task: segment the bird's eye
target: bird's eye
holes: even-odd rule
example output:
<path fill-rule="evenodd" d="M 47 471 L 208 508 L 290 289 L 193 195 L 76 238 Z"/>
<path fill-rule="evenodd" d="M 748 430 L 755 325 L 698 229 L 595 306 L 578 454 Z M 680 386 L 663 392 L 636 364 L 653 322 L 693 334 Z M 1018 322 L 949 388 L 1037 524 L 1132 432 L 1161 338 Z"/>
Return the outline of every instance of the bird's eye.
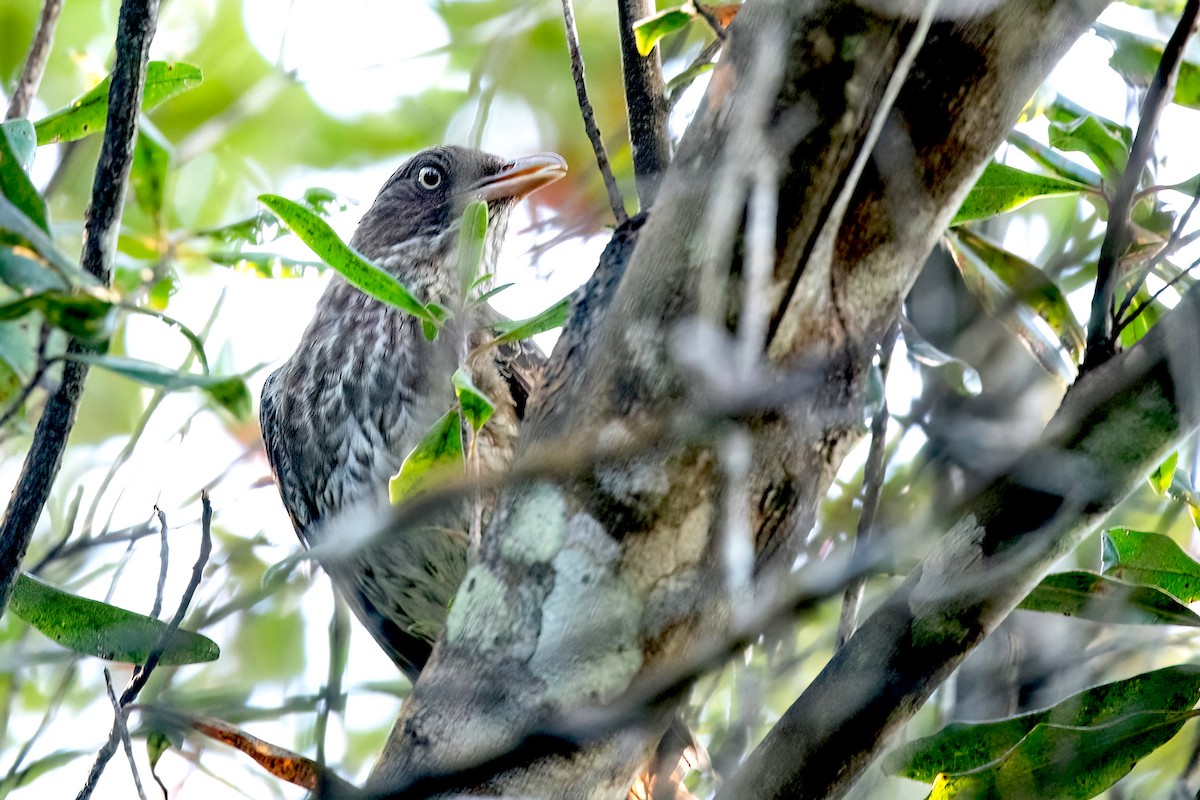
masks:
<path fill-rule="evenodd" d="M 430 190 L 436 189 L 441 183 L 443 179 L 442 171 L 429 165 L 421 168 L 418 174 L 417 179 L 420 186 L 425 189 Z"/>

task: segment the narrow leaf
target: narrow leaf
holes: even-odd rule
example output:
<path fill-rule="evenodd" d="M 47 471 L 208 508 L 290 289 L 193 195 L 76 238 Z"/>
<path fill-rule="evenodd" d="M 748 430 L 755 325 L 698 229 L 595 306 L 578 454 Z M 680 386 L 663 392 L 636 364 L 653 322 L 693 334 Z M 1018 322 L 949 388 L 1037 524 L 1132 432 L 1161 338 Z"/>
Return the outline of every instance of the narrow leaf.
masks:
<path fill-rule="evenodd" d="M 1092 30 L 1113 44 L 1113 53 L 1108 63 L 1130 85 L 1142 89 L 1149 87 L 1154 79 L 1164 51 L 1164 45 L 1156 40 L 1100 23 L 1095 23 Z M 1180 64 L 1173 99 L 1175 103 L 1193 109 L 1200 109 L 1200 65 L 1185 59 Z"/>
<path fill-rule="evenodd" d="M 107 355 L 77 354 L 70 357 L 74 360 L 81 361 L 120 375 L 148 387 L 170 391 L 200 389 L 215 402 L 242 420 L 250 417 L 252 401 L 243 376 L 225 376 L 185 373 L 152 362 L 121 356 Z"/>
<path fill-rule="evenodd" d="M 1099 189 L 1104 178 L 1098 173 L 1073 161 L 1062 154 L 1024 133 L 1014 130 L 1009 133 L 1007 139 L 1009 143 L 1028 156 L 1039 165 L 1067 181 L 1089 186 L 1093 189 Z"/>
<path fill-rule="evenodd" d="M 994 161 L 990 162 L 951 222 L 952 227 L 971 221 L 989 218 L 1017 208 L 1033 200 L 1040 198 L 1080 193 L 1089 189 L 1086 185 L 1031 173 Z"/>
<path fill-rule="evenodd" d="M 1190 603 L 1200 600 L 1200 564 L 1193 559 L 1170 538 L 1159 533 L 1136 531 L 1124 528 L 1114 528 L 1104 532 L 1102 539 L 1102 569 L 1104 574 L 1127 582 L 1155 587 L 1169 594 L 1183 603 Z"/>
<path fill-rule="evenodd" d="M 0 404 L 7 405 L 11 399 L 17 395 L 31 378 L 36 367 L 36 350 L 33 331 L 30 326 L 12 322 L 0 322 Z"/>
<path fill-rule="evenodd" d="M 565 323 L 570 306 L 570 298 L 566 297 L 545 310 L 534 316 L 523 320 L 507 320 L 496 323 L 492 327 L 499 335 L 489 345 L 496 345 L 509 343 L 529 338 L 535 335 L 561 326 Z"/>
<path fill-rule="evenodd" d="M 1083 690 L 1050 707 L 999 720 L 983 722 L 957 722 L 946 726 L 935 734 L 909 742 L 890 753 L 883 761 L 884 772 L 926 782 L 934 781 L 939 773 L 963 773 L 982 767 L 995 761 L 1011 750 L 1039 724 L 1078 727 L 1102 726 L 1132 714 L 1149 711 L 1183 711 L 1191 708 L 1200 698 L 1200 666 L 1188 664 L 1169 667 Z"/>
<path fill-rule="evenodd" d="M 48 323 L 82 340 L 93 342 L 105 341 L 111 334 L 115 317 L 115 308 L 112 303 L 83 291 L 68 293 L 50 290 L 20 298 L 0 306 L 0 320 L 15 320 L 38 311 Z"/>
<path fill-rule="evenodd" d="M 964 228 L 959 228 L 946 237 L 949 251 L 967 286 L 988 314 L 992 315 L 1021 342 L 1049 373 L 1069 383 L 1074 377 L 1076 363 L 1085 343 L 1084 332 L 1061 289 L 1041 270 L 1027 261 Z"/>
<path fill-rule="evenodd" d="M 1097 166 L 1108 185 L 1114 187 L 1119 183 L 1127 162 L 1129 153 L 1126 144 L 1095 117 L 1089 115 L 1068 123 L 1052 123 L 1049 128 L 1049 142 L 1052 147 L 1062 150 L 1082 152 Z"/>
<path fill-rule="evenodd" d="M 477 200 L 468 204 L 462 216 L 459 240 L 459 271 L 463 296 L 465 298 L 480 274 L 483 261 L 488 223 L 487 202 Z"/>
<path fill-rule="evenodd" d="M 389 496 L 392 503 L 398 503 L 420 491 L 443 476 L 450 474 L 461 474 L 464 465 L 462 435 L 459 411 L 455 408 L 443 415 L 429 430 L 406 458 L 397 474 L 389 481 Z"/>
<path fill-rule="evenodd" d="M 937 780 L 930 800 L 954 798 L 1019 798 L 1023 800 L 1089 800 L 1107 789 L 1130 772 L 1139 760 L 1172 739 L 1188 719 L 1198 715 L 1200 711 L 1151 712 L 1132 714 L 1098 727 L 1072 727 L 1040 724 L 1013 749 L 996 762 L 967 773 L 946 776 Z"/>
<path fill-rule="evenodd" d="M 460 368 L 452 375 L 452 381 L 463 416 L 471 426 L 473 430 L 477 433 L 494 413 L 495 407 L 493 402 L 480 390 L 475 386 L 466 372 Z"/>
<path fill-rule="evenodd" d="M 130 184 L 133 189 L 137 204 L 156 224 L 161 225 L 165 187 L 171 156 L 170 146 L 167 141 L 148 120 L 142 120 L 139 127 L 130 177 Z"/>
<path fill-rule="evenodd" d="M 639 21 L 634 24 L 634 34 L 637 48 L 641 56 L 648 56 L 658 42 L 666 36 L 687 26 L 693 19 L 692 14 L 684 10 L 683 6 L 666 9 Z"/>
<path fill-rule="evenodd" d="M 62 278 L 63 285 L 81 284 L 94 286 L 98 283 L 93 277 L 84 272 L 58 249 L 48 233 L 4 195 L 0 195 L 0 233 L 6 231 L 16 236 L 18 241 L 27 244 L 34 251 L 43 257 Z M 12 242 L 11 238 L 0 235 L 0 243 L 7 241 Z"/>
<path fill-rule="evenodd" d="M 45 202 L 28 175 L 29 164 L 23 150 L 26 138 L 33 132 L 27 120 L 11 120 L 0 125 L 0 192 L 41 229 L 48 233 L 50 230 Z"/>
<path fill-rule="evenodd" d="M 111 81 L 111 75 L 67 106 L 35 123 L 38 145 L 77 140 L 104 130 L 107 120 L 109 86 Z M 203 79 L 201 70 L 192 64 L 155 61 L 147 65 L 142 111 L 146 111 L 165 101 L 200 85 Z"/>
<path fill-rule="evenodd" d="M 1163 624 L 1200 627 L 1200 617 L 1169 594 L 1151 586 L 1137 585 L 1089 571 L 1071 571 L 1049 575 L 1017 606 L 1025 610 L 1055 613 L 1113 624 Z"/>
<path fill-rule="evenodd" d="M 286 225 L 319 257 L 344 277 L 351 284 L 375 298 L 401 309 L 422 320 L 437 324 L 429 311 L 404 285 L 371 263 L 340 239 L 327 222 L 306 207 L 279 195 L 260 195 L 259 200 Z"/>
<path fill-rule="evenodd" d="M 37 259 L 34 252 L 23 247 L 12 248 L 0 245 L 0 282 L 22 293 L 65 288 L 66 284 L 60 274 L 50 269 L 41 261 Z"/>
<path fill-rule="evenodd" d="M 36 133 L 32 124 L 27 119 L 19 118 L 0 123 L 0 129 L 14 155 L 17 163 L 24 172 L 29 173 L 32 167 L 37 147 Z"/>
<path fill-rule="evenodd" d="M 1149 477 L 1150 484 L 1155 493 L 1161 496 L 1165 495 L 1169 489 L 1172 483 L 1178 461 L 1178 451 L 1175 451 L 1162 463 L 1153 471 Z"/>
<path fill-rule="evenodd" d="M 111 605 L 64 592 L 22 572 L 14 587 L 10 607 L 16 615 L 47 636 L 70 650 L 107 660 L 137 664 L 144 664 L 158 639 L 168 627 L 164 622 Z M 199 663 L 215 660 L 220 654 L 216 643 L 204 636 L 178 629 L 168 641 L 160 659 L 163 665 L 179 665 Z"/>

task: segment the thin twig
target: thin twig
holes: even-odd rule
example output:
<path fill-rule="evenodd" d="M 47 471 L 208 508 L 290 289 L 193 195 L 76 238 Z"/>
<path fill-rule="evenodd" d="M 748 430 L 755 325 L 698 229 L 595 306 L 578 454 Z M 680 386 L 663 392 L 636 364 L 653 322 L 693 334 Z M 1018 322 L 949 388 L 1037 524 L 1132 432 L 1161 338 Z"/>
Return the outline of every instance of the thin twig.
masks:
<path fill-rule="evenodd" d="M 319 696 L 315 728 L 316 750 L 316 761 L 322 767 L 326 766 L 326 737 L 330 713 L 344 710 L 344 698 L 343 681 L 347 663 L 348 645 L 350 625 L 346 604 L 338 594 L 334 593 L 334 605 L 328 629 L 329 661 L 327 677 Z"/>
<path fill-rule="evenodd" d="M 207 493 L 202 493 L 201 539 L 199 552 L 193 567 L 192 574 L 175 613 L 155 642 L 144 664 L 134 672 L 119 699 L 119 707 L 123 709 L 132 703 L 146 684 L 160 660 L 164 650 L 179 628 L 199 585 L 211 552 L 211 537 L 212 507 Z M 115 720 L 108 739 L 97 753 L 85 782 L 75 800 L 86 800 L 90 798 L 105 767 L 115 753 L 120 734 Z"/>
<path fill-rule="evenodd" d="M 662 177 L 670 162 L 670 145 L 667 121 L 667 109 L 659 46 L 655 46 L 647 56 L 642 56 L 637 48 L 634 26 L 636 22 L 655 13 L 654 0 L 617 0 L 626 108 L 636 183 L 641 211 L 649 209 L 656 198 Z"/>
<path fill-rule="evenodd" d="M 571 0 L 562 0 L 563 14 L 567 41 L 578 102 L 586 131 L 594 152 L 598 168 L 602 175 L 617 226 L 623 225 L 628 219 L 623 198 L 612 171 L 608 156 L 595 117 L 594 110 L 588 98 L 584 77 L 584 64 L 579 45 L 578 34 Z"/>
<path fill-rule="evenodd" d="M 15 87 L 5 117 L 6 121 L 26 117 L 41 82 L 52 46 L 57 22 L 62 8 L 62 0 L 45 0 L 42 10 L 22 72 Z"/>
<path fill-rule="evenodd" d="M 161 611 L 163 598 L 168 571 L 169 552 L 168 533 L 168 525 L 165 513 L 156 504 L 154 511 L 160 526 L 160 568 L 155 597 L 150 616 L 157 618 Z"/>
<path fill-rule="evenodd" d="M 1129 314 L 1119 325 L 1114 328 L 1114 336 L 1119 336 L 1122 331 L 1145 311 L 1154 304 L 1161 295 L 1173 287 L 1200 265 L 1200 259 L 1196 259 L 1185 269 L 1168 281 L 1158 290 Z"/>
<path fill-rule="evenodd" d="M 1144 97 L 1141 116 L 1128 161 L 1120 183 L 1109 202 L 1109 220 L 1097 265 L 1097 278 L 1090 311 L 1086 350 L 1080 374 L 1101 365 L 1115 354 L 1113 305 L 1121 258 L 1131 242 L 1130 216 L 1138 184 L 1152 152 L 1154 137 L 1162 112 L 1172 99 L 1185 47 L 1200 17 L 1200 0 L 1189 0 L 1180 20 L 1166 45 L 1155 75 Z"/>
<path fill-rule="evenodd" d="M 34 372 L 30 379 L 22 388 L 19 394 L 12 400 L 7 408 L 0 417 L 0 428 L 7 424 L 18 411 L 23 407 L 34 390 L 41 382 L 50 363 L 46 356 L 49 339 L 52 328 L 48 323 L 43 322 L 40 329 L 36 365 Z"/>
<path fill-rule="evenodd" d="M 1152 270 L 1180 247 L 1180 239 L 1192 216 L 1200 202 L 1200 190 L 1193 197 L 1189 205 L 1180 216 L 1172 230 L 1168 240 L 1143 269 L 1137 280 L 1131 283 L 1131 290 L 1127 293 L 1120 306 L 1114 315 L 1114 326 L 1113 337 L 1118 336 L 1120 332 L 1131 320 L 1122 321 L 1123 317 L 1128 310 L 1137 293 L 1138 289 Z"/>
<path fill-rule="evenodd" d="M 140 800 L 147 800 L 135 759 L 130 735 L 123 711 L 116 696 L 113 686 L 112 678 L 109 669 L 104 667 L 103 672 L 107 694 L 114 711 L 114 726 L 118 728 L 120 739 L 128 759 L 133 778 Z"/>
<path fill-rule="evenodd" d="M 684 84 L 675 86 L 667 99 L 667 110 L 669 115 L 684 94 L 693 84 L 695 79 L 698 75 L 697 71 L 702 65 L 711 64 L 713 60 L 721 50 L 724 43 L 722 39 L 717 38 L 710 42 L 700 51 L 692 62 L 681 74 L 696 73 Z"/>
<path fill-rule="evenodd" d="M 121 6 L 118 23 L 117 54 L 110 85 L 107 123 L 85 223 L 81 267 L 107 287 L 111 281 L 111 267 L 118 228 L 132 162 L 138 115 L 142 100 L 149 47 L 157 18 L 158 0 L 125 0 Z M 75 361 L 64 363 L 61 384 L 48 399 L 0 527 L 0 616 L 5 610 L 21 564 L 61 463 L 68 435 L 73 426 L 88 369 L 86 364 Z M 68 354 L 75 355 L 90 351 L 90 347 L 73 339 L 67 346 Z"/>
<path fill-rule="evenodd" d="M 885 394 L 872 420 L 870 445 L 864 469 L 862 508 L 857 526 L 854 550 L 856 558 L 865 555 L 873 544 L 876 517 L 886 473 L 885 455 L 888 423 L 890 418 Z M 845 590 L 841 615 L 836 638 L 836 648 L 840 649 L 857 628 L 866 582 L 866 576 L 858 576 Z M 898 317 L 889 327 L 879 345 L 879 368 L 885 387 L 888 373 L 900 326 Z"/>

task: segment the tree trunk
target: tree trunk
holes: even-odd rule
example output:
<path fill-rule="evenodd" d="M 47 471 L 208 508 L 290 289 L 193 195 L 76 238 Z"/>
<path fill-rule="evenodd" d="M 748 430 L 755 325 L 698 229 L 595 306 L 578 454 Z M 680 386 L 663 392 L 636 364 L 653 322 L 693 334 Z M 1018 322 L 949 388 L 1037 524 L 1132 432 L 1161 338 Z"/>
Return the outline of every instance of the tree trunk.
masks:
<path fill-rule="evenodd" d="M 726 639 L 731 626 L 777 591 L 844 456 L 862 433 L 863 398 L 875 346 L 947 223 L 1036 86 L 1106 4 L 1103 0 L 1016 0 L 943 6 L 926 31 L 917 2 L 758 0 L 747 4 L 731 27 L 726 51 L 649 215 L 619 229 L 598 273 L 580 295 L 522 438 L 520 463 L 528 467 L 552 458 L 572 468 L 558 480 L 531 481 L 509 489 L 451 611 L 445 634 L 406 704 L 371 780 L 373 788 L 387 792 L 495 758 L 494 763 L 458 778 L 463 789 L 520 796 L 620 798 L 666 725 L 665 703 L 630 727 L 587 726 L 580 712 L 629 697 L 651 677 Z M 727 791 L 728 797 L 835 796 L 845 790 L 945 674 L 1015 603 L 1011 584 L 995 602 L 987 590 L 948 611 L 929 599 L 930 580 L 950 577 L 927 567 L 917 571 L 789 713 L 787 732 L 771 736 Z M 888 658 L 914 658 L 913 621 L 904 615 L 934 613 L 941 626 L 961 617 L 970 635 L 932 640 L 936 664 L 912 664 L 900 683 L 889 683 Z M 978 549 L 1005 540 L 1011 521 L 999 512 L 968 530 L 957 526 L 948 545 Z M 869 705 L 870 718 L 818 714 L 855 692 Z M 1034 565 L 1075 537 L 1083 522 L 1047 533 Z M 735 441 L 739 429 L 750 437 L 752 460 L 739 471 Z M 746 531 L 725 524 L 730 508 L 750 510 Z M 987 556 L 1007 565 L 1020 549 L 997 545 Z M 582 737 L 565 742 L 529 734 L 570 729 Z M 851 676 L 872 657 L 871 687 Z M 752 566 L 727 555 L 752 542 Z M 1123 389 L 1166 375 L 1150 369 Z M 1165 444 L 1182 426 L 1174 423 L 1159 438 Z"/>

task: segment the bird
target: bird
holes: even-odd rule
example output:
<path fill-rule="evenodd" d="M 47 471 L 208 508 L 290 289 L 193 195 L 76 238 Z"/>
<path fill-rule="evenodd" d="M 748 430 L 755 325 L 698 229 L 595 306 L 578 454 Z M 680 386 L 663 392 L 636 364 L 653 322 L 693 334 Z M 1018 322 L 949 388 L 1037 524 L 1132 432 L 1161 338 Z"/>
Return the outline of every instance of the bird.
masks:
<path fill-rule="evenodd" d="M 318 561 L 358 619 L 407 677 L 415 682 L 431 651 L 467 565 L 469 513 L 465 502 L 422 524 L 382 536 L 344 555 L 326 544 L 351 536 L 349 529 L 378 519 L 388 505 L 388 483 L 424 434 L 456 402 L 450 377 L 469 351 L 467 373 L 497 408 L 479 433 L 475 444 L 482 471 L 501 469 L 510 462 L 520 421 L 545 364 L 545 356 L 529 341 L 486 347 L 493 327 L 504 318 L 489 306 L 465 304 L 457 250 L 463 212 L 471 201 L 485 200 L 488 220 L 481 273 L 493 274 L 512 210 L 521 199 L 567 174 L 566 160 L 554 153 L 542 153 L 511 160 L 464 147 L 442 146 L 424 150 L 405 162 L 388 178 L 348 244 L 423 300 L 458 310 L 460 315 L 429 341 L 418 318 L 360 291 L 337 274 L 330 280 L 293 355 L 266 380 L 260 401 L 260 422 L 265 450 L 284 505 L 304 547 L 320 547 Z"/>

